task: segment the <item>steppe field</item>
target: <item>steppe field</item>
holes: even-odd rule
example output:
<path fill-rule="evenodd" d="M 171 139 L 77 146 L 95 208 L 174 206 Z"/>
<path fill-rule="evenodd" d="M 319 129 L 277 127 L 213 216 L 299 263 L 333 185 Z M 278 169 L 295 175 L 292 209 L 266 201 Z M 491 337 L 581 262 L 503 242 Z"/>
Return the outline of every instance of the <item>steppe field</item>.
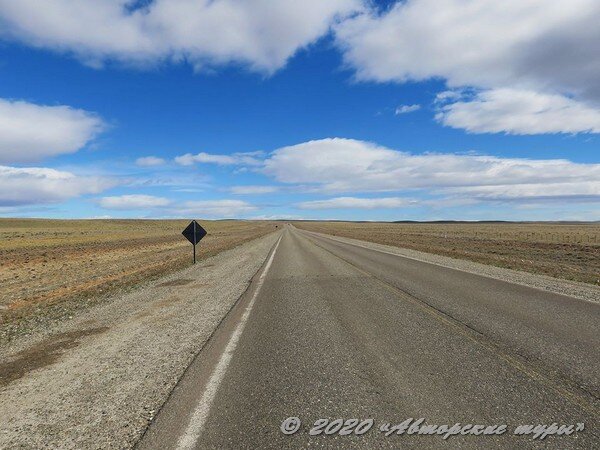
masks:
<path fill-rule="evenodd" d="M 32 325 L 39 327 L 47 319 L 65 319 L 80 309 L 101 302 L 108 295 L 135 287 L 141 283 L 192 264 L 192 247 L 180 233 L 189 221 L 181 220 L 78 220 L 0 219 L 0 343 L 10 340 L 16 335 L 26 334 Z M 298 228 L 416 250 L 571 280 L 600 285 L 600 224 L 432 223 L 361 223 L 339 222 L 294 222 Z M 255 221 L 202 221 L 209 234 L 197 248 L 199 260 L 276 230 L 277 223 Z"/>
<path fill-rule="evenodd" d="M 0 342 L 8 340 L 15 334 L 27 333 L 27 322 L 39 322 L 47 317 L 66 318 L 77 309 L 102 301 L 103 296 L 186 266 L 192 264 L 192 245 L 180 234 L 189 221 L 181 220 L 54 220 L 32 219 L 0 219 Z M 199 260 L 276 230 L 275 224 L 267 222 L 233 221 L 201 221 L 208 233 L 196 250 Z"/>
<path fill-rule="evenodd" d="M 508 268 L 593 284 L 600 285 L 600 223 L 559 224 L 555 223 L 370 223 L 345 222 L 296 222 L 295 226 L 302 229 L 400 247 L 483 263 Z"/>

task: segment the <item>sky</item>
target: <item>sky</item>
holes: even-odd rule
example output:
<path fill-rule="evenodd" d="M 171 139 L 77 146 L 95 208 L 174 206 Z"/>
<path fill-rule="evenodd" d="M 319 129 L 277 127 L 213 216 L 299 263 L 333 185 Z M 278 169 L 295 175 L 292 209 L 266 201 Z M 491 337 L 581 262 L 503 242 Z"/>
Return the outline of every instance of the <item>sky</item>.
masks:
<path fill-rule="evenodd" d="M 0 0 L 0 217 L 409 220 L 600 220 L 600 5 L 597 0 L 419 0 L 393 1 L 332 0 L 83 0 Z"/>

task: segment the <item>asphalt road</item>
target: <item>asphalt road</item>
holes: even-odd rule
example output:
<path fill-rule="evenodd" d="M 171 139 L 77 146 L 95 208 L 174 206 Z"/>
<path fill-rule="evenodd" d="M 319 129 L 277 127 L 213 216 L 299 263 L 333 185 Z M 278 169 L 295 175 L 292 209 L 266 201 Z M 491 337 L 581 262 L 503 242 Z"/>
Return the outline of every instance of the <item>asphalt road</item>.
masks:
<path fill-rule="evenodd" d="M 281 238 L 243 298 L 224 321 L 182 379 L 140 443 L 139 448 L 399 448 L 599 448 L 600 340 L 600 305 L 361 247 L 286 226 Z M 455 424 L 508 425 L 504 435 L 454 435 L 445 440 L 439 435 L 386 435 L 379 430 L 383 423 L 398 424 L 410 418 L 425 418 L 427 424 Z M 373 420 L 373 428 L 363 435 L 308 435 L 313 424 L 318 418 Z M 551 436 L 541 440 L 512 434 L 519 424 L 585 424 L 585 429 L 566 436 Z M 288 436 L 280 431 L 281 422 L 290 415 L 301 419 L 302 425 L 297 433 Z"/>

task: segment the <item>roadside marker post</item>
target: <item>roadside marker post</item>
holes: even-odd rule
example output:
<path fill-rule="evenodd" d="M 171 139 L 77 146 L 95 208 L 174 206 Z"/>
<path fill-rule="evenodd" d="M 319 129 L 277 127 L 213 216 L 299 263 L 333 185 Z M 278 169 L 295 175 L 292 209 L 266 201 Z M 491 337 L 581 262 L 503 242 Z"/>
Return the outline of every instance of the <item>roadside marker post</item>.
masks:
<path fill-rule="evenodd" d="M 207 231 L 199 224 L 193 219 L 188 226 L 183 230 L 182 235 L 188 239 L 192 243 L 193 247 L 193 263 L 196 264 L 196 245 L 207 235 Z"/>

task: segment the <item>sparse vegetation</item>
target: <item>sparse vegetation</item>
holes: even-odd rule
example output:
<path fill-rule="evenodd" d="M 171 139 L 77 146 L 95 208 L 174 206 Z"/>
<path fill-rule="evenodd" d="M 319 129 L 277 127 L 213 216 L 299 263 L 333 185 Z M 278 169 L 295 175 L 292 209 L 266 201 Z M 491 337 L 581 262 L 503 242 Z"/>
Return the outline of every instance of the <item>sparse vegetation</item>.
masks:
<path fill-rule="evenodd" d="M 296 226 L 307 230 L 331 234 L 427 252 L 555 277 L 600 285 L 600 223 L 583 224 L 531 223 L 361 223 L 339 222 L 297 222 Z"/>
<path fill-rule="evenodd" d="M 0 219 L 0 325 L 14 322 L 31 315 L 43 314 L 46 308 L 100 296 L 191 264 L 191 246 L 180 233 L 189 221 L 175 220 L 72 220 Z M 275 225 L 267 222 L 223 221 L 201 221 L 209 234 L 197 248 L 199 260 L 275 230 Z"/>

